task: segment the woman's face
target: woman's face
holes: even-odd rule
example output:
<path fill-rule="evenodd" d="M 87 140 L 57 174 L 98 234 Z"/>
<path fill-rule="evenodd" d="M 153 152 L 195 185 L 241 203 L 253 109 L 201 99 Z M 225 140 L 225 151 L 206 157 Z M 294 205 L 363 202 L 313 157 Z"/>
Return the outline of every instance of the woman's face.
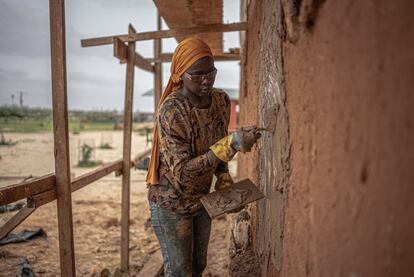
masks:
<path fill-rule="evenodd" d="M 182 78 L 183 82 L 183 86 L 190 92 L 195 95 L 200 97 L 205 96 L 210 94 L 215 80 L 216 70 L 214 66 L 214 60 L 210 57 L 203 57 L 197 61 L 183 74 Z"/>

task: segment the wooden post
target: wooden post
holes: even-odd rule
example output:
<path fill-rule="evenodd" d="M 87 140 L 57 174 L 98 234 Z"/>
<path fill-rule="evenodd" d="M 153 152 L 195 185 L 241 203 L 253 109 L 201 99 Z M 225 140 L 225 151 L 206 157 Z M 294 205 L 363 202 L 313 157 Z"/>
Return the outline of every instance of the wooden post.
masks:
<path fill-rule="evenodd" d="M 162 93 L 162 62 L 157 62 L 154 66 L 155 71 L 154 74 L 154 117 L 155 119 L 157 109 Z M 160 39 L 154 39 L 154 57 L 155 59 L 159 59 L 161 55 L 162 49 L 162 40 Z M 161 29 L 161 18 L 158 11 L 157 12 L 157 30 L 160 31 Z"/>
<path fill-rule="evenodd" d="M 53 114 L 54 142 L 55 166 L 56 184 L 57 206 L 59 237 L 60 260 L 61 276 L 76 276 L 72 216 L 71 188 L 70 171 L 69 151 L 68 128 L 67 95 L 66 57 L 65 24 L 65 17 L 64 0 L 49 0 L 50 24 L 51 62 Z"/>
<path fill-rule="evenodd" d="M 36 208 L 24 207 L 3 225 L 0 228 L 0 239 L 4 238 L 4 237 L 12 231 L 20 224 L 30 215 L 34 212 Z"/>
<path fill-rule="evenodd" d="M 126 81 L 125 96 L 124 115 L 123 138 L 123 156 L 122 179 L 122 199 L 121 232 L 121 270 L 127 273 L 129 265 L 129 227 L 130 205 L 130 175 L 131 153 L 131 144 L 132 122 L 133 93 L 134 83 L 134 70 L 135 48 L 135 42 L 129 42 L 128 45 L 127 58 Z M 137 33 L 130 23 L 129 28 L 129 34 Z"/>
<path fill-rule="evenodd" d="M 116 37 L 115 36 L 113 45 L 114 53 L 114 57 L 118 58 L 119 59 L 121 64 L 126 63 L 127 61 L 127 47 L 124 43 L 123 41 Z M 141 55 L 137 53 L 135 53 L 134 62 L 135 66 L 136 66 L 141 69 L 154 73 L 155 71 L 154 66 L 146 59 Z"/>

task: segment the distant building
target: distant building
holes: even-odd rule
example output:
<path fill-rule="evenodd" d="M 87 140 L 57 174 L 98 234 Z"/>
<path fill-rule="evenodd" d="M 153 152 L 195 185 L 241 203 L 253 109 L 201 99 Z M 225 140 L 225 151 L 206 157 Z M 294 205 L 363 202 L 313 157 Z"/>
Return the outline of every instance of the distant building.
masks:
<path fill-rule="evenodd" d="M 134 113 L 133 118 L 133 122 L 153 122 L 154 119 L 153 112 L 143 111 L 139 111 L 139 110 L 135 112 Z"/>

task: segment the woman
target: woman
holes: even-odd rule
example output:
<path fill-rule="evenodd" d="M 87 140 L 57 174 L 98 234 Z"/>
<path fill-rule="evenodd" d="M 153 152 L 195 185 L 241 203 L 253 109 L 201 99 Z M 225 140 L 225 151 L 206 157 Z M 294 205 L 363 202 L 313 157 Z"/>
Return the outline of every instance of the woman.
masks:
<path fill-rule="evenodd" d="M 253 132 L 240 130 L 230 135 L 227 132 L 230 114 L 230 100 L 224 91 L 212 87 L 217 73 L 211 51 L 207 44 L 200 39 L 188 38 L 179 43 L 173 55 L 170 80 L 160 101 L 154 131 L 154 144 L 147 179 L 149 190 L 148 196 L 151 214 L 151 223 L 159 241 L 163 257 L 165 276 L 201 276 L 206 265 L 207 251 L 211 226 L 211 220 L 198 199 L 203 195 L 209 193 L 214 173 L 218 178 L 214 189 L 221 189 L 233 183 L 226 164 L 241 149 L 249 151 L 260 135 Z M 246 139 L 246 133 L 253 134 L 253 139 Z"/>

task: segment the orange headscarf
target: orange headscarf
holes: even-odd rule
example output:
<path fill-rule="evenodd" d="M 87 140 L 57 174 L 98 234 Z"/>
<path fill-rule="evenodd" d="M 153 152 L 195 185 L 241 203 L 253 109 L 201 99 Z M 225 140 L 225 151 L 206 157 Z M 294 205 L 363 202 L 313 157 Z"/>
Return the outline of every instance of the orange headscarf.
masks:
<path fill-rule="evenodd" d="M 171 69 L 170 68 L 171 74 L 168 83 L 158 105 L 157 111 L 155 111 L 154 133 L 153 144 L 148 172 L 146 179 L 146 182 L 150 185 L 158 184 L 159 180 L 158 172 L 159 160 L 159 153 L 157 117 L 158 111 L 161 105 L 167 97 L 169 95 L 176 90 L 180 85 L 180 78 L 183 74 L 186 71 L 197 61 L 202 58 L 208 56 L 213 58 L 211 50 L 205 42 L 197 38 L 187 38 L 179 43 L 175 50 L 172 58 Z"/>

